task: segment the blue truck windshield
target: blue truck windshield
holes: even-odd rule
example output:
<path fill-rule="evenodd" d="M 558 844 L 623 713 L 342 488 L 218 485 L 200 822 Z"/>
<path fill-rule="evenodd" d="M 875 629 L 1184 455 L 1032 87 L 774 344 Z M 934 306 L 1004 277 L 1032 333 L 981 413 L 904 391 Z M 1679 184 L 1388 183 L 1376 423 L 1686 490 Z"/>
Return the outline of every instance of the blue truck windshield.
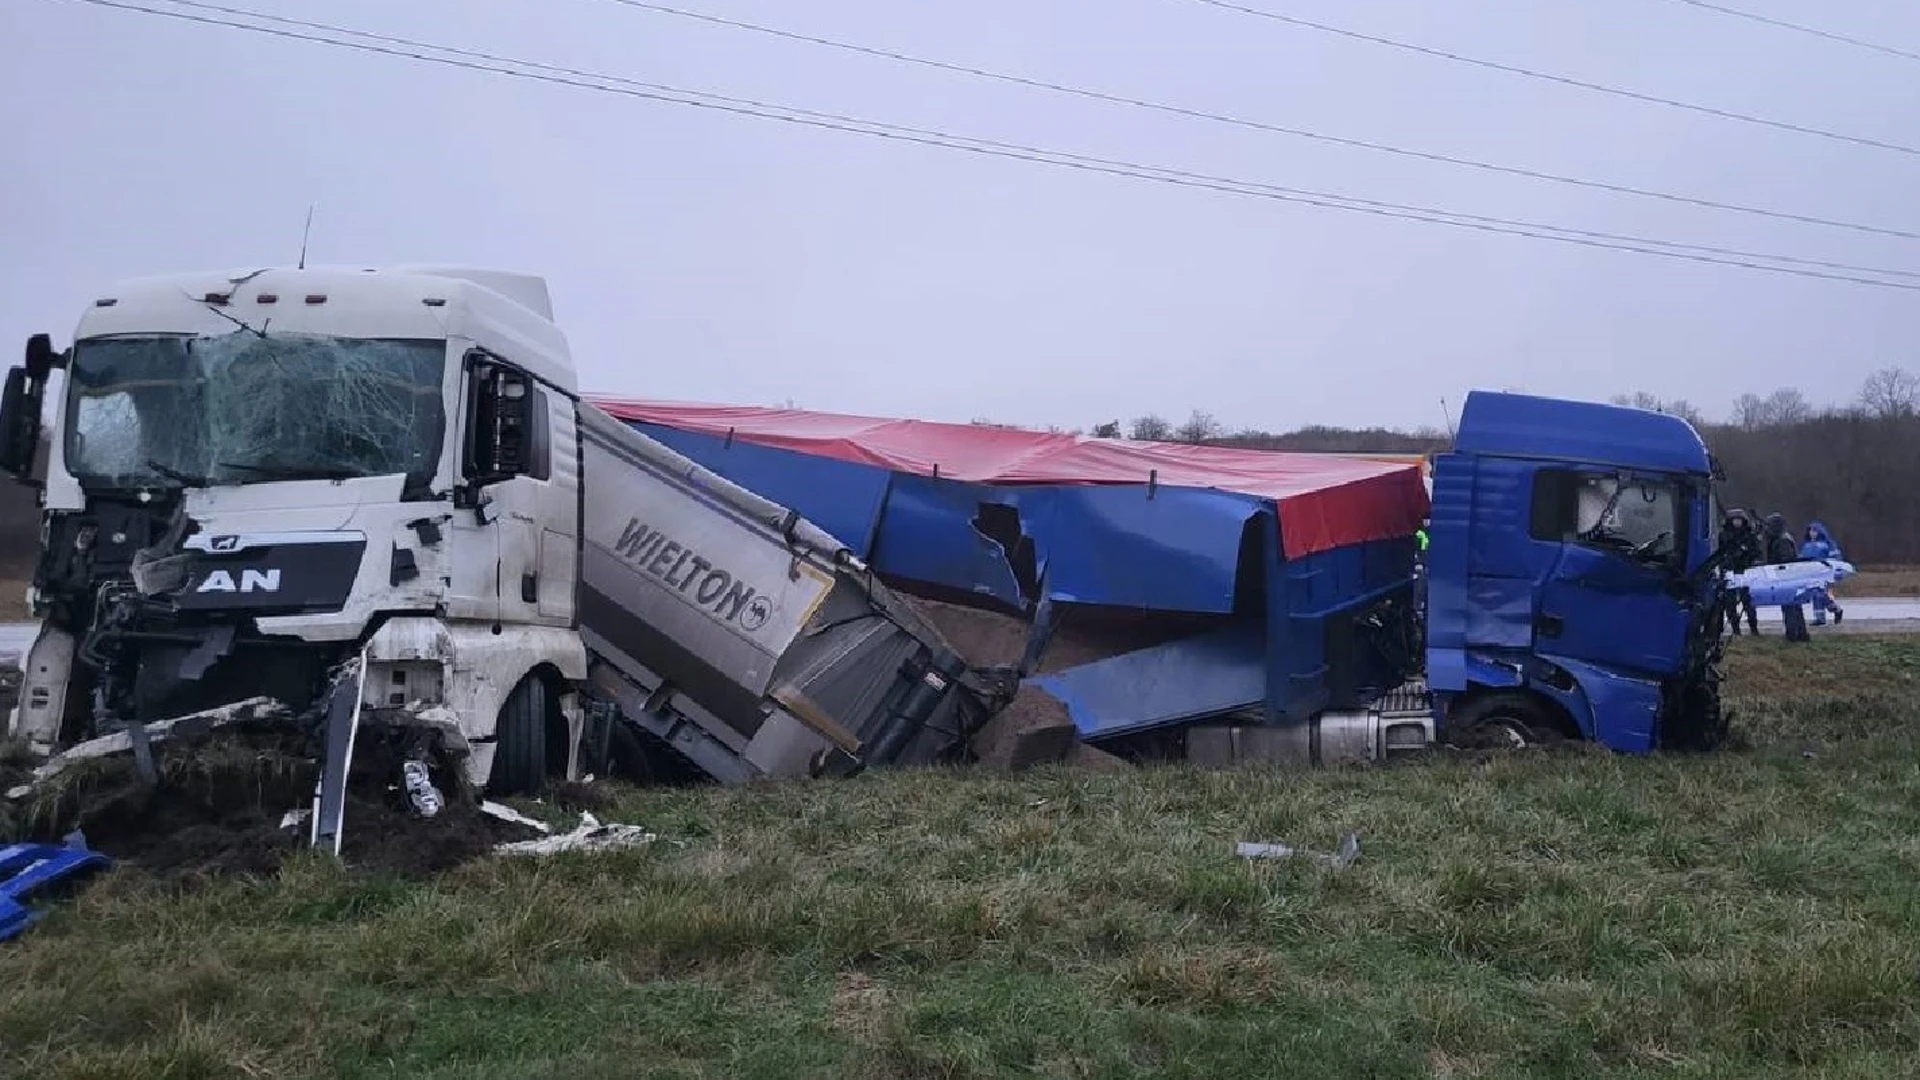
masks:
<path fill-rule="evenodd" d="M 445 342 L 354 339 L 242 331 L 216 336 L 119 337 L 79 342 L 68 375 L 64 452 L 68 470 L 87 487 L 199 486 L 405 474 L 414 489 L 428 484 L 437 469 L 445 427 L 442 399 Z"/>

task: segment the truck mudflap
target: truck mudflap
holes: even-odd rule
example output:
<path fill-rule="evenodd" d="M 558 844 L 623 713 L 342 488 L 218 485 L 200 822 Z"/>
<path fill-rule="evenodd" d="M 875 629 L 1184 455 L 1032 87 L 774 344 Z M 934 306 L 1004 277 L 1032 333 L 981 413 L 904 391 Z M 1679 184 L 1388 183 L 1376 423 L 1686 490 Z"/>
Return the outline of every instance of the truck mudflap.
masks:
<path fill-rule="evenodd" d="M 336 856 L 340 854 L 349 775 L 355 743 L 361 720 L 366 666 L 364 655 L 338 671 L 325 701 L 322 735 L 322 766 L 316 789 L 312 818 L 310 840 L 313 847 L 326 850 Z"/>

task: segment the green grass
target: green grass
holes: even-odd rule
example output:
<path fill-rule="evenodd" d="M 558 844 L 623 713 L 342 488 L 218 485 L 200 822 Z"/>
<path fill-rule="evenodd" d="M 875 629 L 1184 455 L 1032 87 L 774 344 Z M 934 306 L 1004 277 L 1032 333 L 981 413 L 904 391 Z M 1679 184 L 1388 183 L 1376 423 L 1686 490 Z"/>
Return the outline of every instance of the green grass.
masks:
<path fill-rule="evenodd" d="M 360 1077 L 1063 1077 L 1904 1076 L 1920 1058 L 1920 750 L 1910 719 L 1920 639 L 1831 638 L 1790 653 L 1774 642 L 1744 643 L 1731 668 L 1746 747 L 1712 756 L 1628 759 L 1581 751 L 1326 772 L 1142 770 L 1114 775 L 918 773 L 731 790 L 625 791 L 602 818 L 642 823 L 676 842 L 618 854 L 472 863 L 428 884 L 375 878 L 304 859 L 267 882 L 226 881 L 191 890 L 121 872 L 97 883 L 0 955 L 0 1074 L 43 1077 L 337 1076 Z M 1363 857 L 1346 871 L 1234 858 L 1237 839 L 1281 840 L 1328 849 L 1349 829 L 1362 835 Z"/>

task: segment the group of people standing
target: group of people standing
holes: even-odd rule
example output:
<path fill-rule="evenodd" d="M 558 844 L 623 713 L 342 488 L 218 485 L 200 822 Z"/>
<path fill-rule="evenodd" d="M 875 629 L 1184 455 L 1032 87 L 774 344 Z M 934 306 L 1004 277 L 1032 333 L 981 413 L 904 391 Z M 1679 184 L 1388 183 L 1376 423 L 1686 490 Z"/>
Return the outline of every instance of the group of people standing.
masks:
<path fill-rule="evenodd" d="M 1747 511 L 1736 509 L 1727 513 L 1719 538 L 1723 569 L 1737 573 L 1758 565 L 1841 558 L 1841 551 L 1823 524 L 1817 521 L 1810 523 L 1797 545 L 1782 513 L 1770 513 L 1758 528 Z M 1723 626 L 1730 621 L 1732 634 L 1740 637 L 1742 616 L 1753 636 L 1759 636 L 1756 608 L 1747 589 L 1730 590 L 1720 613 Z M 1803 604 L 1781 605 L 1786 641 L 1806 642 L 1811 640 Z M 1825 626 L 1830 611 L 1835 624 L 1839 624 L 1845 613 L 1826 587 L 1813 593 L 1814 626 Z"/>

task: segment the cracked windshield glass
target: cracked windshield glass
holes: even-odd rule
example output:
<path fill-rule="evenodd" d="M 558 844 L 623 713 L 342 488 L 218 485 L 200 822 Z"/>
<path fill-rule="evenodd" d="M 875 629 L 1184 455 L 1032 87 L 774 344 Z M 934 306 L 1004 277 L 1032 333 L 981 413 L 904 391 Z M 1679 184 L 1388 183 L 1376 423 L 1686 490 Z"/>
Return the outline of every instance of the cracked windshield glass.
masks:
<path fill-rule="evenodd" d="M 1613 477 L 1591 476 L 1582 481 L 1577 504 L 1577 528 L 1580 535 L 1661 556 L 1672 555 L 1675 551 L 1677 495 L 1672 485 L 1642 481 L 1629 482 L 1623 489 Z"/>
<path fill-rule="evenodd" d="M 406 474 L 411 488 L 425 487 L 436 471 L 445 424 L 441 397 L 445 344 L 438 341 L 352 339 L 241 330 L 225 335 L 99 339 L 79 344 L 72 366 L 65 456 L 73 473 L 89 486 L 197 486 Z"/>

